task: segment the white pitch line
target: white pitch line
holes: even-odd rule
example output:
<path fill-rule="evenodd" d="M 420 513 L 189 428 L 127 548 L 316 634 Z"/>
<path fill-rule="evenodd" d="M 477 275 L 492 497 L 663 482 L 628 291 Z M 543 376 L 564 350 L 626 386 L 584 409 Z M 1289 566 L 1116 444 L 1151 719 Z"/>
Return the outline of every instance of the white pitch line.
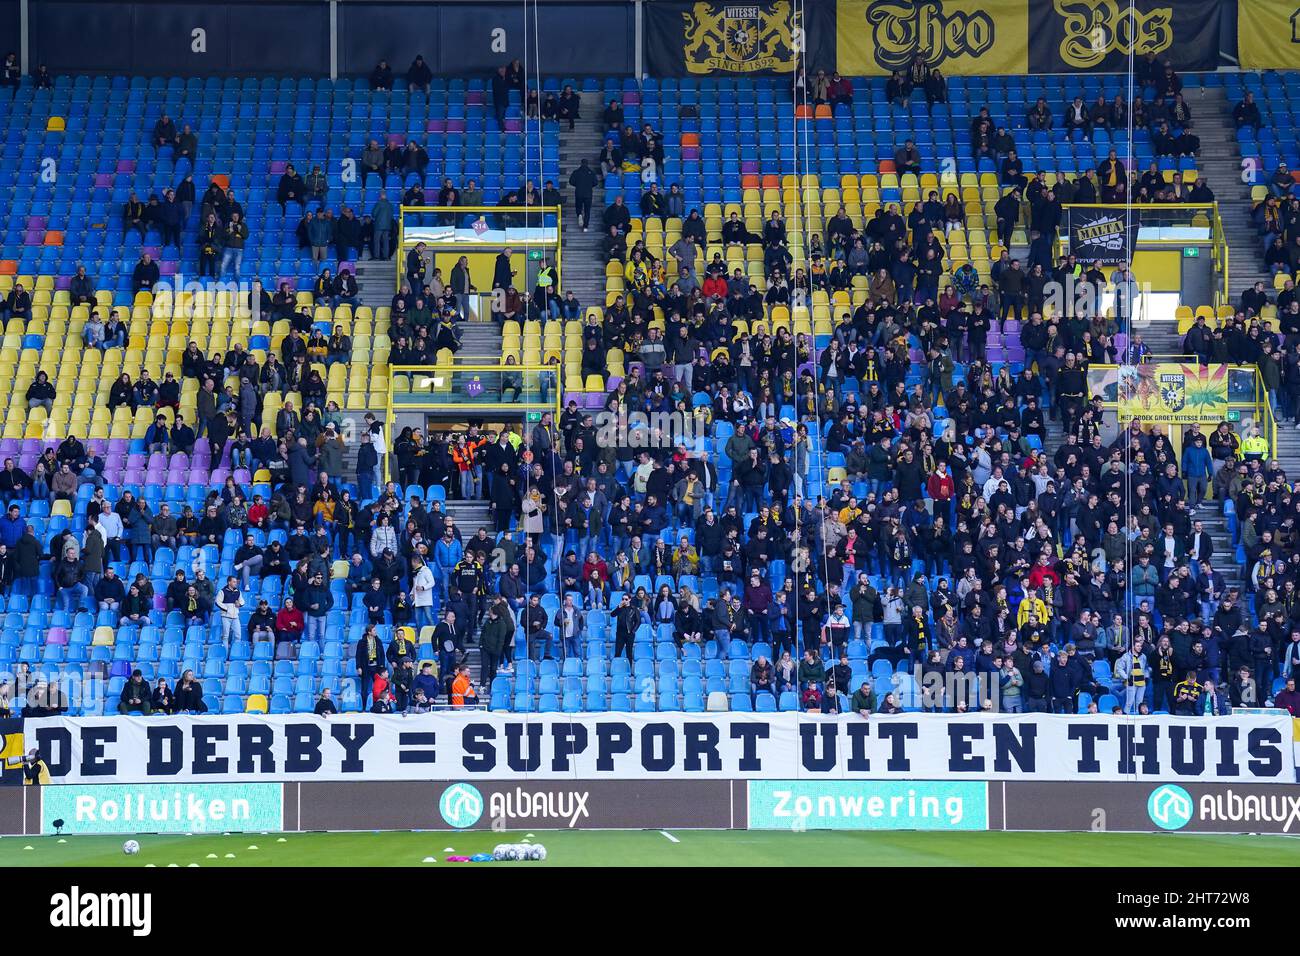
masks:
<path fill-rule="evenodd" d="M 675 844 L 680 843 L 680 840 L 665 830 L 661 830 L 660 833 L 667 839 L 671 842 Z"/>

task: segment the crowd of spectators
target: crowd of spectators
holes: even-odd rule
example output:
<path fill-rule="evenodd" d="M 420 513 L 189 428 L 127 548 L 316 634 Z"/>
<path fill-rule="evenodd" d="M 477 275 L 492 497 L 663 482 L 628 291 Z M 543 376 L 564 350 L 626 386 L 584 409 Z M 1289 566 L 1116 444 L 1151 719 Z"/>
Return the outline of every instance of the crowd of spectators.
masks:
<path fill-rule="evenodd" d="M 599 414 L 570 402 L 522 428 L 401 429 L 390 439 L 371 415 L 357 431 L 358 464 L 346 474 L 344 424 L 311 361 L 349 361 L 347 336 L 315 331 L 288 289 L 253 291 L 259 306 L 294 329 L 263 365 L 241 348 L 209 358 L 187 348 L 182 373 L 200 380 L 199 419 L 191 426 L 178 415 L 179 382 L 122 375 L 108 405 L 159 410 L 146 442 L 151 452 L 189 452 L 200 439 L 262 476 L 268 497 L 229 479 L 198 508 L 152 508 L 128 491 L 108 501 L 99 462 L 75 436 L 47 450 L 31 476 L 5 461 L 0 486 L 11 498 L 65 500 L 86 512 L 86 531 L 38 541 L 14 508 L 0 521 L 0 586 L 26 595 L 48 574 L 62 609 L 92 608 L 142 622 L 154 604 L 146 574 L 124 583 L 109 564 L 242 534 L 231 573 L 214 582 L 207 567 L 178 568 L 163 597 L 189 623 L 220 624 L 224 642 L 270 642 L 288 660 L 302 641 L 320 641 L 340 598 L 367 616 L 353 659 L 363 701 L 377 712 L 473 705 L 522 661 L 577 657 L 607 632 L 610 654 L 633 663 L 645 644 L 674 644 L 679 654 L 747 660 L 751 694 L 792 695 L 806 711 L 873 713 L 901 709 L 1069 712 L 1099 708 L 1109 694 L 1118 712 L 1210 714 L 1273 702 L 1300 715 L 1293 677 L 1300 666 L 1300 539 L 1288 476 L 1256 433 L 1238 435 L 1230 423 L 1178 435 L 1134 421 L 1104 440 L 1102 402 L 1087 389 L 1088 366 L 1143 358 L 1142 336 L 1125 337 L 1138 281 L 1125 265 L 1113 270 L 1052 254 L 1063 203 L 1136 197 L 1205 202 L 1209 186 L 1127 171 L 1113 152 L 1099 167 L 1051 186 L 1023 170 L 1010 137 L 981 114 L 971 144 L 1001 160 L 1000 239 L 1027 225 L 1027 263 L 1004 252 L 988 274 L 943 271 L 945 231 L 962 213 L 933 193 L 906 213 L 884 205 L 861 225 L 839 209 L 797 262 L 779 212 L 755 235 L 735 217 L 713 238 L 673 184 L 661 191 L 662 139 L 650 126 L 636 134 L 612 103 L 602 120 L 617 130 L 599 165 L 643 171 L 640 215 L 682 218 L 682 239 L 659 260 L 640 242 L 627 246 L 631 212 L 619 197 L 602 214 L 609 258 L 624 264 L 628 291 L 591 316 L 552 282 L 521 296 L 505 249 L 492 282 L 509 303 L 502 320 L 582 319 L 583 374 L 600 376 L 609 394 Z M 1185 345 L 1203 360 L 1258 365 L 1282 413 L 1300 415 L 1300 323 L 1293 284 L 1277 295 L 1249 289 L 1236 316 L 1210 331 L 1199 321 Z M 418 245 L 405 258 L 406 284 L 393 300 L 393 365 L 421 364 L 458 347 L 462 297 L 474 290 L 463 260 L 446 283 Z M 1156 102 L 1070 104 L 1059 126 L 1041 101 L 1026 121 L 1085 135 L 1107 122 L 1192 129 L 1176 73 L 1151 73 Z M 382 247 L 374 216 L 306 211 L 327 195 L 287 167 L 278 192 L 304 209 L 301 238 L 321 263 L 333 243 L 341 260 Z M 867 278 L 865 301 L 834 316 L 825 348 L 777 319 L 816 290 L 842 291 Z M 398 174 L 420 200 L 429 158 L 418 143 L 371 145 L 362 155 L 362 176 Z M 202 695 L 188 672 L 177 687 L 143 685 L 138 671 L 122 691 L 122 711 L 201 711 Z M 1228 586 L 1206 516 L 1231 504 L 1247 559 L 1241 584 Z M 696 275 L 696 251 L 709 243 L 762 246 L 765 290 L 717 257 Z M 903 101 L 920 88 L 933 103 L 947 94 L 939 71 L 920 62 L 889 81 Z M 234 197 L 214 184 L 204 196 L 200 219 L 217 231 L 243 226 Z M 818 75 L 805 91 L 810 103 L 852 108 L 841 77 Z M 322 271 L 317 301 L 354 302 L 355 278 Z M 489 526 L 461 529 L 445 501 L 487 501 Z M 1023 368 L 988 360 L 993 331 L 1023 344 Z M 641 414 L 674 424 L 611 436 L 600 424 Z M 857 675 L 882 663 L 904 678 L 886 695 Z M 1295 244 L 1294 193 L 1279 203 L 1278 238 Z M 112 313 L 87 343 L 120 348 L 120 318 Z M 477 205 L 472 181 L 463 193 L 444 181 L 437 205 Z M 263 427 L 265 395 L 294 390 L 307 407 L 286 400 Z M 132 198 L 123 228 L 163 221 Z M 543 119 L 575 119 L 561 97 L 535 105 Z M 554 205 L 529 182 L 505 205 Z M 1052 287 L 1069 283 L 1086 292 L 1049 308 Z M 437 662 L 423 663 L 406 625 L 436 648 Z M 52 401 L 50 382 L 38 375 L 28 402 Z M 185 159 L 186 148 L 164 128 L 156 144 Z M 418 57 L 405 79 L 412 90 L 429 84 Z M 259 582 L 274 575 L 284 584 L 276 607 Z M 609 375 L 610 349 L 627 357 L 626 375 Z M 507 93 L 522 79 L 505 66 L 497 75 Z M 897 169 L 913 166 L 915 145 L 903 143 Z M 1047 450 L 1049 422 L 1060 422 L 1060 447 Z M 470 679 L 470 646 L 478 646 L 479 686 Z M 1261 316 L 1268 304 L 1279 306 L 1279 329 Z M 140 288 L 157 280 L 141 257 Z M 382 62 L 371 85 L 393 84 Z"/>

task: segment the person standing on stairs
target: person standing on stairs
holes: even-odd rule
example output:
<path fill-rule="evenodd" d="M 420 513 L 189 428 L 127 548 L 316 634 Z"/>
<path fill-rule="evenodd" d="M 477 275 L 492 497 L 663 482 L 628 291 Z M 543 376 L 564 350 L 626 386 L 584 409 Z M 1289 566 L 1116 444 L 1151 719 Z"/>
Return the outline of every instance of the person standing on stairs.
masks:
<path fill-rule="evenodd" d="M 498 128 L 504 128 L 504 119 L 510 104 L 511 83 L 507 75 L 507 67 L 503 65 L 497 68 L 491 79 L 494 115 Z"/>
<path fill-rule="evenodd" d="M 577 168 L 572 171 L 567 184 L 573 189 L 575 214 L 583 232 L 587 232 L 591 213 L 594 190 L 597 180 L 596 172 L 590 167 L 588 159 L 583 158 Z"/>

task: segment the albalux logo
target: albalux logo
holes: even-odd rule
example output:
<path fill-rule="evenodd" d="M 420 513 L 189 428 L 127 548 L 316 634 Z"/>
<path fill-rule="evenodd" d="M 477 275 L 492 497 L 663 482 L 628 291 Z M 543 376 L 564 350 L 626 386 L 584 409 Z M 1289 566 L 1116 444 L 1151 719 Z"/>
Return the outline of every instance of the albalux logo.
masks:
<path fill-rule="evenodd" d="M 450 826 L 456 829 L 464 829 L 474 826 L 482 816 L 484 804 L 481 792 L 472 784 L 458 783 L 444 791 L 439 802 L 439 811 L 444 821 Z"/>
<path fill-rule="evenodd" d="M 1157 788 L 1149 795 L 1147 807 L 1151 821 L 1163 830 L 1179 830 L 1191 821 L 1194 811 L 1194 803 L 1190 795 L 1182 786 L 1168 784 Z"/>
<path fill-rule="evenodd" d="M 1165 830 L 1179 830 L 1193 824 L 1204 830 L 1207 824 L 1224 823 L 1242 824 L 1241 828 L 1264 832 L 1285 833 L 1300 832 L 1300 795 L 1292 795 L 1283 787 L 1266 787 L 1242 792 L 1231 787 L 1203 792 L 1199 797 L 1194 797 L 1184 788 L 1170 783 L 1152 790 L 1147 803 L 1148 814 L 1153 823 Z M 1208 828 L 1222 830 L 1221 826 Z"/>
<path fill-rule="evenodd" d="M 1300 797 L 1288 794 L 1283 787 L 1269 787 L 1264 792 L 1239 793 L 1230 788 L 1223 793 L 1205 794 L 1200 798 L 1197 808 L 1199 821 L 1223 821 L 1238 822 L 1255 826 L 1267 823 L 1281 824 L 1279 831 L 1285 833 L 1300 832 Z"/>
<path fill-rule="evenodd" d="M 590 795 L 588 791 L 548 790 L 527 790 L 518 787 L 512 790 L 492 793 L 489 799 L 489 810 L 491 818 L 509 823 L 516 820 L 543 822 L 554 820 L 564 823 L 568 828 L 573 828 L 579 820 L 590 817 L 586 806 Z"/>

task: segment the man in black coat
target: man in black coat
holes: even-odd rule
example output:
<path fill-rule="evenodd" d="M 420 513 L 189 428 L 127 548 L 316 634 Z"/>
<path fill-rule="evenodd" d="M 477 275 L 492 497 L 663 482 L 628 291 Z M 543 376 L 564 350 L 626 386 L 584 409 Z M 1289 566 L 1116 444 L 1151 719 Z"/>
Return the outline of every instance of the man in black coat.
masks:
<path fill-rule="evenodd" d="M 373 632 L 371 632 L 357 642 L 355 657 L 356 672 L 361 685 L 360 690 L 363 710 L 367 705 L 373 685 L 375 673 L 386 668 L 386 650 L 381 639 Z"/>
<path fill-rule="evenodd" d="M 444 619 L 434 628 L 433 643 L 439 658 L 439 672 L 443 674 L 451 674 L 464 654 L 464 629 L 458 624 L 458 617 L 455 611 L 449 609 L 445 612 Z M 490 678 L 485 673 L 484 682 L 490 684 Z"/>
<path fill-rule="evenodd" d="M 1066 714 L 1075 712 L 1075 694 L 1079 688 L 1078 675 L 1075 669 L 1069 665 L 1069 657 L 1065 650 L 1060 650 L 1048 677 L 1051 699 L 1051 709 L 1053 713 Z"/>
<path fill-rule="evenodd" d="M 12 557 L 15 592 L 31 596 L 36 593 L 37 579 L 40 571 L 41 545 L 35 534 L 34 527 L 29 524 L 13 549 Z"/>
<path fill-rule="evenodd" d="M 551 635 L 547 628 L 549 621 L 547 613 L 540 605 L 540 595 L 532 594 L 522 616 L 527 643 L 529 658 L 536 661 L 551 657 Z"/>
<path fill-rule="evenodd" d="M 430 90 L 433 73 L 421 55 L 417 55 L 408 69 L 406 76 L 408 87 L 408 92 L 415 92 L 420 89 L 427 94 Z"/>
<path fill-rule="evenodd" d="M 582 158 L 580 166 L 571 173 L 568 182 L 574 191 L 575 215 L 583 231 L 587 231 L 591 213 L 593 192 L 597 181 L 596 173 L 590 166 L 587 158 Z"/>
<path fill-rule="evenodd" d="M 160 269 L 148 253 L 144 253 L 134 268 L 132 275 L 132 282 L 133 294 L 142 291 L 151 291 L 160 278 Z"/>
<path fill-rule="evenodd" d="M 606 231 L 612 228 L 616 228 L 620 235 L 625 234 L 629 227 L 631 218 L 629 210 L 625 204 L 621 195 L 615 197 L 614 202 L 603 212 L 602 225 Z"/>
<path fill-rule="evenodd" d="M 630 662 L 632 658 L 635 636 L 641 622 L 640 611 L 632 605 L 630 596 L 625 593 L 619 607 L 615 613 L 616 629 L 616 641 L 614 651 L 615 658 L 625 652 Z"/>
<path fill-rule="evenodd" d="M 1045 713 L 1049 712 L 1050 684 L 1048 675 L 1044 672 L 1043 661 L 1035 656 L 1032 662 L 1032 667 L 1030 671 L 1024 674 L 1025 679 L 1024 690 L 1026 712 L 1032 712 Z"/>
<path fill-rule="evenodd" d="M 503 128 L 505 116 L 510 104 L 510 82 L 507 76 L 505 65 L 498 67 L 491 79 L 494 115 L 499 128 Z"/>
<path fill-rule="evenodd" d="M 508 289 L 514 285 L 513 279 L 515 274 L 511 259 L 512 249 L 506 248 L 496 257 L 494 265 L 493 289 Z"/>

